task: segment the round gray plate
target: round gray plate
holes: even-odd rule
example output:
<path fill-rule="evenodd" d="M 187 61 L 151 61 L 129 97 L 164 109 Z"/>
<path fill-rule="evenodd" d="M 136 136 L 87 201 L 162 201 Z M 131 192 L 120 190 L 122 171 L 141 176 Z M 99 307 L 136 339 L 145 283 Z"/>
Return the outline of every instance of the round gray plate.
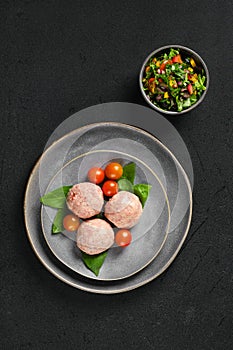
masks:
<path fill-rule="evenodd" d="M 25 219 L 28 237 L 37 256 L 47 269 L 57 277 L 67 283 L 77 288 L 96 293 L 117 293 L 130 290 L 138 287 L 152 280 L 164 271 L 174 259 L 183 243 L 187 234 L 190 225 L 192 208 L 192 194 L 190 185 L 187 177 L 183 169 L 170 151 L 157 140 L 145 132 L 145 138 L 150 141 L 150 149 L 153 154 L 154 144 L 159 144 L 166 151 L 162 154 L 160 154 L 159 163 L 162 167 L 162 173 L 160 177 L 164 182 L 163 171 L 168 178 L 173 179 L 168 187 L 168 183 L 163 183 L 167 191 L 171 209 L 171 227 L 166 241 L 160 253 L 146 268 L 130 277 L 119 281 L 98 281 L 92 280 L 72 271 L 59 261 L 56 258 L 49 249 L 45 241 L 41 230 L 40 213 L 40 205 L 39 200 L 41 193 L 45 191 L 50 180 L 54 175 L 68 160 L 72 159 L 72 151 L 68 153 L 67 159 L 56 159 L 57 166 L 47 169 L 47 179 L 39 177 L 44 170 L 43 166 L 49 159 L 54 145 L 59 146 L 62 151 L 67 139 L 75 135 L 75 131 L 59 140 L 46 151 L 34 168 L 29 180 L 25 197 Z M 54 156 L 50 160 L 54 162 Z M 102 127 L 100 125 L 95 127 Z"/>
<path fill-rule="evenodd" d="M 137 133 L 138 139 L 141 131 L 133 129 L 131 135 L 128 129 L 127 149 L 125 149 L 128 153 L 111 150 L 94 150 L 78 156 L 66 164 L 54 177 L 45 192 L 49 192 L 57 188 L 61 185 L 74 184 L 86 181 L 86 175 L 89 169 L 96 165 L 96 159 L 98 159 L 98 165 L 103 166 L 112 160 L 116 160 L 125 163 L 136 162 L 136 174 L 135 183 L 149 183 L 152 187 L 141 217 L 139 223 L 131 229 L 133 239 L 131 244 L 127 247 L 123 249 L 114 245 L 109 249 L 107 257 L 97 278 L 83 263 L 81 253 L 76 244 L 76 233 L 63 232 L 66 234 L 52 235 L 51 232 L 52 223 L 56 213 L 56 209 L 42 206 L 41 218 L 42 222 L 42 229 L 46 240 L 50 248 L 57 258 L 67 266 L 82 275 L 91 278 L 99 280 L 115 280 L 128 277 L 144 268 L 147 265 L 156 257 L 165 242 L 168 233 L 170 220 L 170 210 L 166 192 L 160 180 L 153 170 L 142 161 L 133 155 L 135 152 L 135 142 L 132 149 L 129 137 Z M 119 125 L 115 126 L 111 125 L 101 126 L 90 126 L 86 128 L 85 134 L 84 145 L 90 138 L 95 146 L 99 139 L 103 139 L 103 135 L 111 128 L 112 135 L 119 131 Z M 150 159 L 150 164 L 154 159 L 152 153 L 149 153 Z M 159 143 L 157 152 L 164 152 L 163 148 L 159 151 L 160 146 Z M 57 154 L 56 144 L 53 148 L 53 152 Z M 114 142 L 111 140 L 111 148 L 114 148 Z M 142 148 L 141 143 L 137 147 Z M 79 137 L 77 130 L 76 136 Z"/>

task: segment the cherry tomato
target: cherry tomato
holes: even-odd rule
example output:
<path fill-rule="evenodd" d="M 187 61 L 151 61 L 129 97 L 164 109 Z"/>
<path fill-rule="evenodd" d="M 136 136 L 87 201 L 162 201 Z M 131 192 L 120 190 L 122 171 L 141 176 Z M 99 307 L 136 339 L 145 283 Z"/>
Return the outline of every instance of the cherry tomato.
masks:
<path fill-rule="evenodd" d="M 72 232 L 77 231 L 78 228 L 80 224 L 79 218 L 76 216 L 72 214 L 68 214 L 70 215 L 66 215 L 63 220 L 63 225 L 65 229 L 66 230 Z"/>
<path fill-rule="evenodd" d="M 103 169 L 102 168 L 94 167 L 92 168 L 88 171 L 88 178 L 90 182 L 97 184 L 101 183 L 104 179 L 105 178 L 105 174 Z"/>
<path fill-rule="evenodd" d="M 182 59 L 181 58 L 180 54 L 177 55 L 172 58 L 172 62 L 175 63 L 183 63 Z"/>
<path fill-rule="evenodd" d="M 129 245 L 131 243 L 132 237 L 131 232 L 129 230 L 125 229 L 122 229 L 118 231 L 117 232 L 115 237 L 115 241 L 117 245 L 121 247 L 125 247 Z"/>
<path fill-rule="evenodd" d="M 106 177 L 112 180 L 117 180 L 121 177 L 123 173 L 123 169 L 121 165 L 118 163 L 113 163 L 115 162 L 108 164 L 105 169 L 105 173 Z"/>
<path fill-rule="evenodd" d="M 110 197 L 111 197 L 117 193 L 118 191 L 118 186 L 117 182 L 110 180 L 106 181 L 103 185 L 102 190 L 105 196 Z"/>
<path fill-rule="evenodd" d="M 160 67 L 160 70 L 164 70 L 167 64 L 172 64 L 172 61 L 170 60 L 166 60 L 164 61 L 163 61 Z"/>
<path fill-rule="evenodd" d="M 151 77 L 148 81 L 148 88 L 150 92 L 155 93 L 156 84 L 155 80 L 156 79 L 152 77 L 152 79 Z"/>

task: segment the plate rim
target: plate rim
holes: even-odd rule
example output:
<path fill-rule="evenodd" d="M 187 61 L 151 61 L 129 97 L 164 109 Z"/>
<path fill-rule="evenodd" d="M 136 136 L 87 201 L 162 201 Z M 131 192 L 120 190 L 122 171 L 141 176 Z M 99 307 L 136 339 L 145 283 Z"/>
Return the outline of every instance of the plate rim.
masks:
<path fill-rule="evenodd" d="M 24 220 L 26 231 L 27 236 L 31 246 L 35 254 L 44 267 L 53 275 L 60 280 L 65 283 L 77 289 L 93 293 L 104 294 L 116 294 L 125 292 L 133 290 L 142 286 L 150 282 L 155 279 L 163 273 L 172 263 L 175 259 L 179 252 L 186 238 L 190 228 L 192 215 L 193 203 L 192 194 L 192 190 L 189 179 L 184 169 L 176 157 L 170 150 L 167 146 L 162 143 L 159 139 L 149 132 L 144 130 L 139 127 L 119 122 L 100 122 L 98 123 L 92 123 L 75 129 L 56 140 L 47 148 L 44 151 L 38 159 L 29 174 L 28 180 L 26 186 L 23 205 L 24 215 Z M 91 125 L 99 126 L 104 124 L 108 124 L 121 125 L 138 130 L 141 132 L 146 134 L 156 142 L 158 142 L 168 153 L 180 168 L 181 172 L 182 172 L 186 182 L 187 187 L 189 191 L 189 197 L 190 201 L 189 206 L 189 215 L 186 229 L 180 242 L 175 252 L 161 270 L 149 278 L 133 285 L 129 287 L 125 287 L 119 290 L 115 289 L 103 291 L 103 290 L 96 288 L 92 289 L 87 287 L 80 286 L 70 281 L 68 281 L 57 273 L 42 259 L 32 241 L 27 223 L 26 213 L 27 209 L 26 204 L 27 197 L 33 176 L 39 166 L 43 156 L 46 153 L 57 143 L 61 142 L 65 138 L 73 134 L 78 130 L 85 128 Z"/>

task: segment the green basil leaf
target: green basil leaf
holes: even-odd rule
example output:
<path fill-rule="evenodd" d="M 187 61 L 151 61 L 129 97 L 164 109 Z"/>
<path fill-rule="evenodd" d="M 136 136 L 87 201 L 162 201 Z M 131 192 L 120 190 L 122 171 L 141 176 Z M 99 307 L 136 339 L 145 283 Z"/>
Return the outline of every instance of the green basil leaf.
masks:
<path fill-rule="evenodd" d="M 64 230 L 63 223 L 63 219 L 67 211 L 66 208 L 61 208 L 59 209 L 58 209 L 57 213 L 54 219 L 52 226 L 52 234 L 56 234 L 60 233 Z"/>
<path fill-rule="evenodd" d="M 66 197 L 69 191 L 72 186 L 64 186 L 62 187 L 57 189 L 44 195 L 44 196 L 40 198 L 40 202 L 45 205 L 48 206 L 55 208 L 59 208 L 57 209 L 63 208 L 66 202 Z"/>
<path fill-rule="evenodd" d="M 147 184 L 138 184 L 134 186 L 134 194 L 138 196 L 142 204 L 142 206 L 143 208 L 149 195 L 150 190 L 152 186 Z"/>
<path fill-rule="evenodd" d="M 127 179 L 121 178 L 118 182 L 118 190 L 121 191 L 127 191 L 132 193 L 134 192 L 134 188 L 132 183 Z"/>
<path fill-rule="evenodd" d="M 136 168 L 136 164 L 132 162 L 128 164 L 126 164 L 123 168 L 123 174 L 121 178 L 124 179 L 126 179 L 129 180 L 133 185 L 134 183 Z"/>
<path fill-rule="evenodd" d="M 105 251 L 101 253 L 96 255 L 89 255 L 83 252 L 82 253 L 82 259 L 85 264 L 89 270 L 90 269 L 96 276 L 98 276 L 100 269 L 103 264 L 108 252 L 109 251 Z"/>
<path fill-rule="evenodd" d="M 100 213 L 94 216 L 94 218 L 102 219 L 105 220 L 106 219 L 103 212 L 100 212 Z"/>

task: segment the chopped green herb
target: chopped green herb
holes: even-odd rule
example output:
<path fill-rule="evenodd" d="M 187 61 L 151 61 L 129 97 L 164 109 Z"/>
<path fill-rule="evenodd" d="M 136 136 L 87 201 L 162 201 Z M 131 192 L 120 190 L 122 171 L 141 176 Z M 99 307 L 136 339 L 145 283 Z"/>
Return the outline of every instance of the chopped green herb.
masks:
<path fill-rule="evenodd" d="M 169 56 L 168 54 L 169 59 L 173 58 L 174 57 L 179 54 L 179 50 L 176 50 L 172 48 L 170 50 Z"/>
<path fill-rule="evenodd" d="M 187 98 L 183 103 L 183 108 L 186 108 L 191 106 L 191 102 L 190 98 Z"/>

